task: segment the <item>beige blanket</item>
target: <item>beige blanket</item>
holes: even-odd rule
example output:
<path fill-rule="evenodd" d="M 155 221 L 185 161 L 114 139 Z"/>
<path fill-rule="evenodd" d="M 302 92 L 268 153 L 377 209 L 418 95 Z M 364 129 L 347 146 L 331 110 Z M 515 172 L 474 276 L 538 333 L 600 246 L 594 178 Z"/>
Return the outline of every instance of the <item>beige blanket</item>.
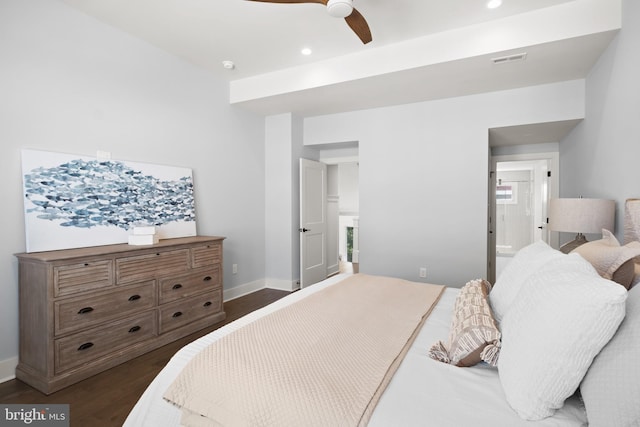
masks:
<path fill-rule="evenodd" d="M 425 319 L 442 294 L 444 287 L 376 276 L 357 274 L 262 318 L 216 341 L 193 358 L 165 393 L 165 399 L 183 409 L 182 424 L 188 426 L 271 426 L 278 427 L 323 426 L 353 426 L 366 424 L 378 400 Z"/>

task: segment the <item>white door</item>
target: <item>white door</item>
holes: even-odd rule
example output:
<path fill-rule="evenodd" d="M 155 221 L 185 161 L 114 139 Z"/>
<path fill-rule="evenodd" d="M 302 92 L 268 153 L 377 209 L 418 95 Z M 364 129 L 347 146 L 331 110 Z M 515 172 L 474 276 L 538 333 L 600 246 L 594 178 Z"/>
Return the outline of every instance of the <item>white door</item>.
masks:
<path fill-rule="evenodd" d="M 326 249 L 326 231 L 327 223 L 326 219 L 327 169 L 325 164 L 307 159 L 300 159 L 300 272 L 301 276 L 300 281 L 301 289 L 325 279 L 327 274 Z"/>

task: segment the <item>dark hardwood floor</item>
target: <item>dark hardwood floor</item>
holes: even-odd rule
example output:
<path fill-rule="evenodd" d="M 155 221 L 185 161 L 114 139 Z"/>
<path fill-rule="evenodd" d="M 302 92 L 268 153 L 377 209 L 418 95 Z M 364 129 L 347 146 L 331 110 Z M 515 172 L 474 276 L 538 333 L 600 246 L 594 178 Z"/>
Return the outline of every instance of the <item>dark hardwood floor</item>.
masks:
<path fill-rule="evenodd" d="M 18 380 L 12 380 L 0 384 L 0 402 L 6 404 L 24 403 L 29 404 L 70 404 L 70 426 L 77 427 L 121 426 L 128 414 L 148 385 L 162 368 L 179 349 L 190 342 L 248 313 L 286 296 L 290 292 L 268 289 L 264 289 L 224 303 L 224 308 L 227 316 L 226 320 L 146 354 L 52 394 L 47 396 Z"/>

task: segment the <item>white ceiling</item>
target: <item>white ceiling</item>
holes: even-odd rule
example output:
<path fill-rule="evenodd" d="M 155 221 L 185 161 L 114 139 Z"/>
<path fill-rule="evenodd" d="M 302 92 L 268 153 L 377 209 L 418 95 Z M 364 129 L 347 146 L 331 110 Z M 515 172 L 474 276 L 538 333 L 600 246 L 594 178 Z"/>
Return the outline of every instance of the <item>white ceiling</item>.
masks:
<path fill-rule="evenodd" d="M 523 145 L 552 142 L 560 142 L 582 120 L 579 119 L 562 121 L 521 125 L 496 128 L 489 129 L 489 143 L 490 147 Z"/>
<path fill-rule="evenodd" d="M 619 0 L 504 0 L 502 7 L 492 10 L 485 7 L 486 0 L 354 0 L 354 5 L 368 21 L 373 37 L 371 44 L 363 45 L 342 19 L 330 17 L 321 4 L 275 4 L 240 0 L 64 0 L 66 4 L 207 70 L 217 77 L 230 81 L 230 102 L 261 114 L 291 112 L 304 116 L 316 115 L 462 95 L 584 77 L 615 34 L 615 19 L 609 19 L 603 26 L 589 21 L 605 7 L 619 8 Z M 493 65 L 491 57 L 527 51 L 527 59 L 520 63 Z M 536 15 L 539 37 L 517 32 L 527 15 Z M 549 22 L 547 11 L 556 9 L 566 22 Z M 228 71 L 221 65 L 224 60 L 234 61 L 236 68 Z M 457 37 L 465 43 L 448 49 L 446 44 Z M 313 55 L 304 56 L 299 52 L 304 46 L 313 49 Z M 471 28 L 466 34 L 457 30 Z M 486 40 L 476 35 L 488 34 Z"/>

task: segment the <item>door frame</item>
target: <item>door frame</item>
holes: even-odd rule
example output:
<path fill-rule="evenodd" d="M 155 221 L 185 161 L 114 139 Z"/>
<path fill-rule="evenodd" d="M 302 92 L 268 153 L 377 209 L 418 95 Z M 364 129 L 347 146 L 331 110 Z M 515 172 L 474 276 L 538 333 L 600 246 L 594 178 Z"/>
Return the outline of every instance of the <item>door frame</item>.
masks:
<path fill-rule="evenodd" d="M 549 190 L 548 199 L 557 198 L 559 194 L 559 152 L 543 152 L 539 153 L 529 153 L 502 155 L 490 155 L 490 161 L 488 197 L 488 201 L 487 242 L 487 278 L 491 283 L 495 283 L 496 277 L 496 232 L 495 228 L 496 206 L 496 200 L 495 193 L 497 173 L 497 163 L 502 162 L 532 161 L 541 160 L 548 160 L 551 173 L 549 181 Z M 558 233 L 549 233 L 549 245 L 557 249 L 559 240 Z"/>

